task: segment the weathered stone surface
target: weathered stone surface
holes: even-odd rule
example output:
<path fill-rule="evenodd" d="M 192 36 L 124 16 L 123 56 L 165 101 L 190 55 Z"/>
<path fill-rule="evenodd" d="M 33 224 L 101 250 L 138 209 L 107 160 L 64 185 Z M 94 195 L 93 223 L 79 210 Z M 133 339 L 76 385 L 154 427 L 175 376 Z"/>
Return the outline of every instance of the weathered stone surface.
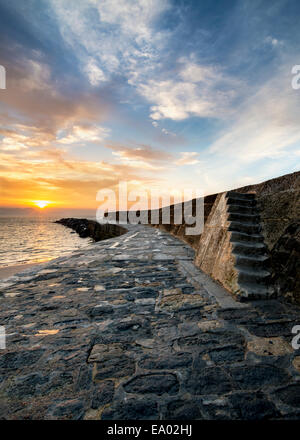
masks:
<path fill-rule="evenodd" d="M 46 418 L 49 419 L 65 419 L 65 420 L 69 419 L 78 420 L 83 418 L 84 414 L 84 406 L 82 402 L 78 399 L 72 399 L 66 401 L 60 402 L 54 405 L 48 410 Z"/>
<path fill-rule="evenodd" d="M 218 329 L 218 330 L 210 332 L 202 332 L 194 336 L 180 337 L 177 342 L 179 346 L 182 350 L 185 347 L 192 347 L 194 350 L 197 349 L 201 351 L 205 351 L 219 347 L 222 347 L 231 344 L 235 344 L 240 345 L 244 344 L 244 338 L 241 334 L 234 332 L 226 330 L 222 330 Z"/>
<path fill-rule="evenodd" d="M 42 392 L 42 387 L 47 381 L 48 383 L 48 378 L 43 376 L 41 373 L 31 373 L 24 376 L 20 376 L 15 379 L 14 382 L 6 391 L 7 394 L 14 398 L 25 398 L 29 396 L 36 395 Z"/>
<path fill-rule="evenodd" d="M 284 336 L 290 336 L 293 325 L 293 323 L 289 321 L 281 320 L 273 320 L 275 321 L 264 322 L 260 322 L 254 325 L 248 324 L 246 326 L 249 332 L 254 335 L 258 337 L 266 338 L 270 338 Z"/>
<path fill-rule="evenodd" d="M 261 420 L 266 419 L 273 418 L 279 415 L 279 412 L 274 404 L 275 403 L 270 402 L 264 394 L 260 392 L 252 393 L 239 392 L 228 396 L 228 400 L 231 408 L 230 408 L 232 416 L 237 419 L 248 420 Z"/>
<path fill-rule="evenodd" d="M 273 271 L 272 281 L 278 293 L 284 296 L 292 302 L 300 304 L 300 279 L 299 275 L 300 271 L 300 221 L 291 223 L 282 232 L 282 225 L 280 222 L 280 231 L 282 233 L 273 246 L 271 252 L 271 259 Z M 300 199 L 300 192 L 299 190 L 297 203 L 299 211 Z M 288 199 L 290 206 L 293 206 L 289 197 Z M 297 218 L 300 219 L 300 212 L 299 214 Z"/>
<path fill-rule="evenodd" d="M 171 295 L 171 294 L 164 297 L 159 301 L 157 305 L 159 309 L 170 312 L 177 311 L 187 310 L 195 308 L 197 309 L 207 303 L 201 295 L 195 295 L 197 294 L 191 295 L 181 294 Z"/>
<path fill-rule="evenodd" d="M 135 370 L 135 361 L 124 354 L 121 344 L 98 344 L 94 346 L 88 359 L 88 362 L 96 362 L 96 371 L 94 375 L 94 380 L 102 380 L 108 378 L 120 377 L 124 377 L 133 374 Z"/>
<path fill-rule="evenodd" d="M 240 388 L 244 389 L 253 390 L 260 389 L 265 386 L 277 386 L 284 383 L 288 382 L 290 378 L 289 374 L 284 370 L 271 365 L 263 364 L 258 365 L 252 365 L 240 367 L 235 367 L 230 369 L 229 372 L 233 379 L 238 385 Z"/>
<path fill-rule="evenodd" d="M 35 349 L 31 350 L 27 350 L 12 352 L 8 352 L 1 355 L 0 360 L 0 368 L 7 370 L 19 369 L 33 364 L 37 362 L 43 354 L 45 350 L 41 349 Z"/>
<path fill-rule="evenodd" d="M 172 352 L 160 354 L 161 353 L 157 352 L 156 353 L 148 355 L 141 359 L 138 364 L 140 368 L 152 370 L 163 369 L 178 369 L 182 367 L 186 367 L 190 366 L 192 362 L 192 358 L 191 354 L 187 353 L 172 353 Z"/>
<path fill-rule="evenodd" d="M 211 360 L 212 362 L 217 363 L 228 364 L 236 362 L 240 362 L 244 360 L 245 353 L 243 348 L 244 347 L 231 345 L 231 346 L 217 348 L 213 350 L 208 351 L 207 354 L 207 358 Z"/>
<path fill-rule="evenodd" d="M 218 312 L 218 318 L 230 321 L 232 322 L 233 321 L 237 323 L 247 323 L 255 321 L 259 316 L 259 312 L 253 309 L 254 308 L 246 307 L 248 308 L 240 309 L 219 309 Z"/>
<path fill-rule="evenodd" d="M 111 402 L 112 402 L 114 395 L 114 385 L 113 381 L 105 381 L 94 387 L 92 398 L 91 408 L 93 409 L 97 409 Z"/>
<path fill-rule="evenodd" d="M 205 332 L 216 329 L 222 327 L 222 325 L 219 321 L 213 320 L 209 321 L 206 321 L 200 322 L 197 324 L 200 330 L 204 332 Z"/>
<path fill-rule="evenodd" d="M 0 296 L 0 323 L 6 326 L 7 349 L 0 353 L 0 388 L 1 400 L 0 417 L 4 419 L 148 419 L 229 419 L 288 418 L 297 416 L 297 407 L 283 402 L 275 392 L 279 387 L 281 399 L 294 403 L 299 379 L 296 356 L 287 349 L 292 337 L 291 328 L 299 323 L 300 314 L 297 308 L 281 300 L 256 301 L 244 307 L 233 300 L 226 291 L 212 281 L 208 283 L 205 275 L 191 264 L 193 256 L 187 247 L 174 238 L 157 229 L 135 225 L 126 235 L 110 240 L 102 241 L 69 256 L 47 263 L 41 275 L 38 268 L 30 275 L 16 277 L 12 285 L 3 287 L 5 293 L 22 292 L 16 296 Z M 259 337 L 283 339 L 270 356 L 261 355 L 262 345 L 252 351 L 251 341 L 255 339 L 257 332 Z M 173 256 L 162 263 L 151 258 L 156 253 Z M 153 306 L 154 299 L 158 305 L 161 300 L 172 306 L 168 309 Z M 114 260 L 115 255 L 122 255 L 123 259 Z M 104 286 L 97 292 L 94 286 Z M 90 312 L 96 309 L 100 314 Z"/>
<path fill-rule="evenodd" d="M 94 307 L 89 311 L 89 315 L 92 317 L 101 317 L 105 315 L 109 315 L 113 313 L 113 308 L 111 305 L 107 304 L 100 304 Z"/>
<path fill-rule="evenodd" d="M 97 364 L 96 371 L 94 378 L 95 381 L 100 380 L 107 378 L 115 378 L 128 376 L 132 375 L 135 371 L 135 364 L 134 360 L 133 360 L 128 357 L 124 355 L 120 357 L 104 358 L 101 363 Z"/>
<path fill-rule="evenodd" d="M 300 408 L 300 385 L 299 383 L 297 384 L 289 385 L 276 390 L 274 393 L 279 400 L 285 404 L 296 408 Z"/>
<path fill-rule="evenodd" d="M 63 371 L 58 370 L 51 372 L 49 378 L 49 382 L 47 385 L 47 391 L 51 392 L 51 391 L 56 389 L 58 390 L 65 386 L 72 385 L 73 387 L 74 380 L 74 376 L 73 372 L 69 371 Z"/>
<path fill-rule="evenodd" d="M 102 420 L 153 420 L 158 419 L 158 405 L 155 401 L 147 399 L 129 399 L 124 402 L 119 402 L 112 407 L 104 410 L 101 417 Z"/>
<path fill-rule="evenodd" d="M 294 188 L 287 188 L 282 191 L 270 191 L 267 193 L 263 193 L 259 195 L 258 199 L 263 227 L 264 235 L 269 249 L 273 249 L 284 233 L 288 226 L 298 220 L 299 222 L 300 214 L 299 202 L 300 200 L 300 173 L 298 173 L 298 185 L 296 182 Z"/>
<path fill-rule="evenodd" d="M 205 227 L 198 244 L 196 252 L 195 263 L 198 267 L 218 281 L 232 292 L 238 290 L 238 284 L 237 279 L 238 275 L 235 269 L 235 259 L 233 255 L 233 250 L 231 240 L 231 234 L 228 229 L 230 224 L 228 220 L 226 197 L 226 193 L 218 195 L 206 222 Z"/>
<path fill-rule="evenodd" d="M 196 402 L 192 401 L 180 400 L 176 400 L 169 403 L 166 408 L 165 418 L 169 420 L 193 420 L 202 419 L 203 417 L 199 408 Z"/>
<path fill-rule="evenodd" d="M 176 375 L 167 373 L 165 374 L 148 374 L 140 375 L 132 379 L 123 386 L 126 392 L 130 393 L 145 394 L 145 393 L 161 395 L 167 393 L 171 395 L 176 394 L 179 390 L 179 385 Z"/>
<path fill-rule="evenodd" d="M 77 378 L 75 385 L 75 391 L 79 391 L 88 389 L 91 387 L 92 383 L 92 369 L 90 365 L 82 365 L 79 370 Z"/>
<path fill-rule="evenodd" d="M 296 356 L 293 360 L 293 366 L 295 369 L 296 370 L 300 373 L 300 356 Z"/>
<path fill-rule="evenodd" d="M 231 391 L 234 387 L 229 377 L 222 369 L 218 367 L 214 368 L 206 368 L 200 371 L 194 370 L 188 379 L 186 384 L 186 388 L 191 394 L 196 395 L 219 394 L 219 393 L 223 394 Z"/>
<path fill-rule="evenodd" d="M 262 356 L 283 356 L 292 352 L 293 352 L 293 348 L 292 348 L 291 344 L 287 343 L 282 337 L 272 338 L 259 338 L 257 337 L 248 342 L 247 347 L 248 350 Z"/>

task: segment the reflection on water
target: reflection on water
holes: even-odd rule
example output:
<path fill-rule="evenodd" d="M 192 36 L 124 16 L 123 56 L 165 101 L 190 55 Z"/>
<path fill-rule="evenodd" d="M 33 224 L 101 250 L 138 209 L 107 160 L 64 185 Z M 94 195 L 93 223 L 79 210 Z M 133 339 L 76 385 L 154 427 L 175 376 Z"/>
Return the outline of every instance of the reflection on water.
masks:
<path fill-rule="evenodd" d="M 0 267 L 28 263 L 36 263 L 45 261 L 65 255 L 75 250 L 89 245 L 92 241 L 90 238 L 83 239 L 69 229 L 59 224 L 52 223 L 58 218 L 52 218 L 41 216 L 37 217 L 0 217 Z"/>

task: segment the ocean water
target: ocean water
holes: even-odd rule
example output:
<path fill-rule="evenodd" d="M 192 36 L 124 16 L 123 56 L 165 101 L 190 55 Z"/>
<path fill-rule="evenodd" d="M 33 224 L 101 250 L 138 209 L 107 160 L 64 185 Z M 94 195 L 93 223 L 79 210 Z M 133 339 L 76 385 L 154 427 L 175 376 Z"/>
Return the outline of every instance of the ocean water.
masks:
<path fill-rule="evenodd" d="M 77 233 L 72 233 L 72 230 L 61 225 L 52 222 L 59 219 L 59 217 L 46 217 L 42 215 L 37 217 L 0 217 L 0 267 L 29 263 L 37 263 L 47 261 L 57 257 L 64 256 L 77 249 L 83 248 L 92 243 L 92 238 L 80 238 Z"/>

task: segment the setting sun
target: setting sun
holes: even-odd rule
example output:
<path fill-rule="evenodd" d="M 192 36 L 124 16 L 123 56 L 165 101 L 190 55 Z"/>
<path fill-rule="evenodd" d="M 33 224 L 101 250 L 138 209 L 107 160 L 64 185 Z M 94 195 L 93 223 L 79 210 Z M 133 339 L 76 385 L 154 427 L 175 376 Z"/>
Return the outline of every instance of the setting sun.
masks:
<path fill-rule="evenodd" d="M 50 202 L 48 201 L 40 200 L 36 200 L 38 201 L 34 201 L 34 205 L 40 208 L 41 209 L 45 208 L 48 204 L 49 205 Z"/>

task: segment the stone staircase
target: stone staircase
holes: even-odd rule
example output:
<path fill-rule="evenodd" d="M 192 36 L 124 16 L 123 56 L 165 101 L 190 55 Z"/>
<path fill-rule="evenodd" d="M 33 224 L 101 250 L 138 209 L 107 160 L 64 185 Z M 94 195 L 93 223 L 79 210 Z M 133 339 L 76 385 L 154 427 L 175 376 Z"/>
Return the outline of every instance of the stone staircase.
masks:
<path fill-rule="evenodd" d="M 248 194 L 229 191 L 226 196 L 228 219 L 230 225 L 228 229 L 231 234 L 231 242 L 233 246 L 233 254 L 236 260 L 235 267 L 238 273 L 238 280 L 239 291 L 234 293 L 241 299 L 265 299 L 274 296 L 274 290 L 270 284 L 271 277 L 270 266 L 270 260 L 267 247 L 264 242 L 264 238 L 261 232 L 260 217 L 255 198 L 255 194 Z"/>

